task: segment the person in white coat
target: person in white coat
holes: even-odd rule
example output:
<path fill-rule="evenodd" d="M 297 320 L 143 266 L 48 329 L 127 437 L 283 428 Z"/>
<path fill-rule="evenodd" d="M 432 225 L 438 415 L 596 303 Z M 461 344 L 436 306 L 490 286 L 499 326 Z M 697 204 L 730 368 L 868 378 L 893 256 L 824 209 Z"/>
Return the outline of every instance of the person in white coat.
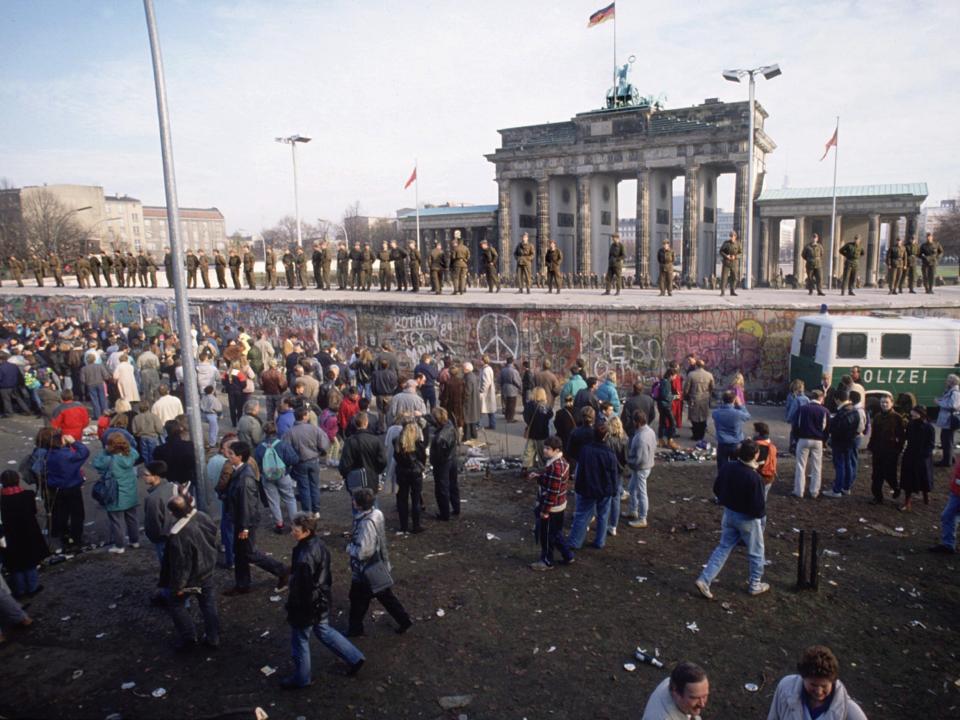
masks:
<path fill-rule="evenodd" d="M 117 384 L 118 390 L 120 397 L 132 403 L 140 402 L 140 396 L 133 365 L 129 361 L 128 354 L 124 353 L 119 356 L 119 361 L 116 368 L 113 373 L 113 377 Z"/>
<path fill-rule="evenodd" d="M 497 406 L 495 373 L 490 363 L 490 359 L 488 355 L 483 355 L 480 382 L 480 406 L 481 414 L 487 416 L 488 420 L 487 429 L 493 430 L 496 429 L 496 418 Z"/>
<path fill-rule="evenodd" d="M 867 717 L 858 704 L 850 697 L 846 688 L 838 678 L 839 664 L 831 650 L 825 646 L 817 645 L 804 649 L 797 666 L 798 673 L 786 676 L 778 684 L 772 701 L 767 720 L 804 720 L 815 716 L 820 720 L 867 720 Z"/>

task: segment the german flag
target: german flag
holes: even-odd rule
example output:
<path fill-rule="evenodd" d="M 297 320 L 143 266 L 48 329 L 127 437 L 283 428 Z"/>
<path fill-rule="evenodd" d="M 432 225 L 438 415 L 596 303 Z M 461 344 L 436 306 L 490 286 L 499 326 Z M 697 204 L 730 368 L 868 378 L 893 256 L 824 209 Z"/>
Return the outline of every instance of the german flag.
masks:
<path fill-rule="evenodd" d="M 597 11 L 590 16 L 588 23 L 588 28 L 595 26 L 611 19 L 615 19 L 615 1 L 608 6 Z"/>

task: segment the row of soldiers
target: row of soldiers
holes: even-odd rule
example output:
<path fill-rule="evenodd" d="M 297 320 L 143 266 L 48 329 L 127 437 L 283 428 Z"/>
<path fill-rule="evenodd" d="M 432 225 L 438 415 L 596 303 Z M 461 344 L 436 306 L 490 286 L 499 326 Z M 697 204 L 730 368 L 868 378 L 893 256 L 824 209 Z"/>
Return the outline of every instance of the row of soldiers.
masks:
<path fill-rule="evenodd" d="M 928 232 L 924 243 L 918 243 L 916 236 L 911 236 L 906 246 L 898 235 L 887 251 L 885 261 L 887 272 L 886 281 L 890 294 L 902 294 L 906 283 L 911 294 L 915 294 L 916 271 L 919 264 L 924 289 L 927 294 L 933 294 L 938 263 L 944 252 L 941 244 L 935 240 L 933 234 Z M 848 294 L 852 296 L 858 280 L 859 260 L 864 254 L 860 236 L 856 235 L 839 249 L 839 253 L 843 259 L 843 267 L 841 277 L 841 295 Z M 822 267 L 824 247 L 818 234 L 814 233 L 810 242 L 802 250 L 806 273 L 806 286 L 810 295 L 815 291 L 821 296 L 825 295 L 822 289 Z"/>
<path fill-rule="evenodd" d="M 157 287 L 157 265 L 151 255 L 142 251 L 135 255 L 131 252 L 123 253 L 117 250 L 113 255 L 106 253 L 77 257 L 72 264 L 80 288 L 101 287 L 101 276 L 106 287 L 113 287 L 113 278 L 116 277 L 116 287 L 135 287 L 138 279 L 141 288 Z M 56 287 L 65 287 L 63 263 L 57 253 L 51 252 L 47 255 L 35 254 L 29 258 L 29 266 L 39 287 L 43 287 L 47 276 L 52 276 Z M 14 256 L 10 256 L 7 261 L 7 266 L 10 276 L 20 287 L 24 287 L 23 278 L 27 270 L 27 263 Z"/>

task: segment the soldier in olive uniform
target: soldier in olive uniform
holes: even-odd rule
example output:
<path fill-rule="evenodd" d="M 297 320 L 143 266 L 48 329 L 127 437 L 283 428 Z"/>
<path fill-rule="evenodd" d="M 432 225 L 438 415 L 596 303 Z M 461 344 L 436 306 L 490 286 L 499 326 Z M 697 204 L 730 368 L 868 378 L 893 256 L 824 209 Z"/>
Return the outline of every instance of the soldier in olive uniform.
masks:
<path fill-rule="evenodd" d="M 158 288 L 157 277 L 157 273 L 158 267 L 156 262 L 151 253 L 147 252 L 146 257 L 147 271 L 151 288 Z"/>
<path fill-rule="evenodd" d="M 187 276 L 187 288 L 196 288 L 197 284 L 197 280 L 198 260 L 192 249 L 188 249 L 186 254 L 185 261 Z"/>
<path fill-rule="evenodd" d="M 364 282 L 363 269 L 363 253 L 360 242 L 355 242 L 353 250 L 350 253 L 350 283 L 351 289 L 359 291 L 363 289 Z"/>
<path fill-rule="evenodd" d="M 622 270 L 626 254 L 618 233 L 614 233 L 612 237 L 608 257 L 608 268 L 604 295 L 610 295 L 611 285 L 616 286 L 616 295 L 620 294 L 623 285 Z"/>
<path fill-rule="evenodd" d="M 92 278 L 97 288 L 101 287 L 101 281 L 100 277 L 101 273 L 101 263 L 99 257 L 95 254 L 91 254 L 88 259 L 88 263 L 90 267 Z"/>
<path fill-rule="evenodd" d="M 899 282 L 898 289 L 899 293 L 903 294 L 904 284 L 908 284 L 909 294 L 916 294 L 915 287 L 920 246 L 915 235 L 911 235 L 908 242 L 904 245 L 905 261 L 905 265 Z"/>
<path fill-rule="evenodd" d="M 901 276 L 905 266 L 905 251 L 903 247 L 901 238 L 897 236 L 894 242 L 887 251 L 886 258 L 886 265 L 888 269 L 888 282 L 889 290 L 888 294 L 898 294 Z"/>
<path fill-rule="evenodd" d="M 501 284 L 498 268 L 499 255 L 496 249 L 490 245 L 485 238 L 480 244 L 480 254 L 481 266 L 485 276 L 488 292 L 493 294 L 496 285 L 496 292 L 500 292 Z"/>
<path fill-rule="evenodd" d="M 393 266 L 395 280 L 398 291 L 405 291 L 408 289 L 407 280 L 407 252 L 395 239 L 391 243 L 391 259 Z"/>
<path fill-rule="evenodd" d="M 349 284 L 349 276 L 350 254 L 345 242 L 338 243 L 337 256 L 337 270 L 338 286 L 340 290 L 346 290 Z"/>
<path fill-rule="evenodd" d="M 108 252 L 101 255 L 101 264 L 105 283 L 108 288 L 112 287 L 113 261 L 111 256 Z"/>
<path fill-rule="evenodd" d="M 55 287 L 66 287 L 63 278 L 63 268 L 61 260 L 58 256 L 51 252 L 48 261 L 48 266 L 55 279 Z"/>
<path fill-rule="evenodd" d="M 10 256 L 8 265 L 12 279 L 16 280 L 18 287 L 24 287 L 23 276 L 25 269 L 24 263 L 14 256 Z"/>
<path fill-rule="evenodd" d="M 137 260 L 137 266 L 140 284 L 141 288 L 148 288 L 149 262 L 144 252 L 142 250 L 138 253 Z"/>
<path fill-rule="evenodd" d="M 311 258 L 315 287 L 318 291 L 323 289 L 322 276 L 322 265 L 323 255 L 321 245 L 319 243 L 314 244 Z"/>
<path fill-rule="evenodd" d="M 436 241 L 435 246 L 431 252 L 429 258 L 429 266 L 431 282 L 431 289 L 437 296 L 442 294 L 443 275 L 444 270 L 447 266 L 447 258 L 440 241 Z"/>
<path fill-rule="evenodd" d="M 321 242 L 321 281 L 320 279 L 321 288 L 328 291 L 332 289 L 331 280 L 331 269 L 333 257 L 333 253 L 327 238 Z"/>
<path fill-rule="evenodd" d="M 255 277 L 255 257 L 251 247 L 247 246 L 242 257 L 244 276 L 249 290 L 256 290 Z"/>
<path fill-rule="evenodd" d="M 408 244 L 408 248 L 407 252 L 408 256 L 409 274 L 410 278 L 411 292 L 415 293 L 419 292 L 420 286 L 420 277 L 422 258 L 416 242 L 411 240 Z"/>
<path fill-rule="evenodd" d="M 373 273 L 373 265 L 375 257 L 369 243 L 364 243 L 362 254 L 362 262 L 361 260 L 363 286 L 364 290 L 369 292 L 372 285 Z"/>
<path fill-rule="evenodd" d="M 301 290 L 306 290 L 305 278 L 306 272 L 306 265 L 307 259 L 302 247 L 297 247 L 294 256 L 296 275 Z"/>
<path fill-rule="evenodd" d="M 205 289 L 210 289 L 209 265 L 210 266 L 209 258 L 202 248 L 197 255 L 197 263 L 200 281 L 201 281 Z"/>
<path fill-rule="evenodd" d="M 523 233 L 520 244 L 517 245 L 514 252 L 517 268 L 517 275 L 518 293 L 522 293 L 525 287 L 528 295 L 530 292 L 532 267 L 535 250 L 530 242 L 528 233 Z"/>
<path fill-rule="evenodd" d="M 126 286 L 125 283 L 126 261 L 122 253 L 118 250 L 114 252 L 113 261 L 113 269 L 118 289 Z"/>
<path fill-rule="evenodd" d="M 226 258 L 218 248 L 214 252 L 214 267 L 219 289 L 227 289 L 228 286 L 226 278 L 227 262 Z"/>
<path fill-rule="evenodd" d="M 942 245 L 934 239 L 933 233 L 926 233 L 925 241 L 920 247 L 919 252 L 919 256 L 921 263 L 921 270 L 924 287 L 927 294 L 932 294 L 936 278 L 938 261 L 944 253 Z"/>
<path fill-rule="evenodd" d="M 75 269 L 79 288 L 90 288 L 90 263 L 86 256 L 80 256 L 75 262 Z"/>
<path fill-rule="evenodd" d="M 561 289 L 561 270 L 563 259 L 563 254 L 554 241 L 550 240 L 545 256 L 545 262 L 547 273 L 547 279 L 548 295 L 552 292 L 555 287 L 558 295 Z"/>
<path fill-rule="evenodd" d="M 47 266 L 43 256 L 38 253 L 32 256 L 31 261 L 32 270 L 39 288 L 44 286 L 44 279 L 47 272 Z"/>
<path fill-rule="evenodd" d="M 387 242 L 383 242 L 377 256 L 379 263 L 379 283 L 381 292 L 389 291 L 391 283 L 390 268 L 390 257 L 391 255 L 389 246 Z"/>
<path fill-rule="evenodd" d="M 264 290 L 268 289 L 273 290 L 275 289 L 277 276 L 276 271 L 276 254 L 272 248 L 267 248 L 265 255 L 265 279 Z"/>
<path fill-rule="evenodd" d="M 739 281 L 739 257 L 741 253 L 741 247 L 738 241 L 738 237 L 736 231 L 731 231 L 728 240 L 724 242 L 720 249 L 720 253 L 722 261 L 721 280 L 720 284 L 721 296 L 725 295 L 725 290 L 729 281 L 730 292 L 731 296 L 737 296 L 735 289 Z"/>
<path fill-rule="evenodd" d="M 675 254 L 671 247 L 670 241 L 665 239 L 661 247 L 658 251 L 657 257 L 659 268 L 659 272 L 658 283 L 660 296 L 668 295 L 672 296 Z"/>
<path fill-rule="evenodd" d="M 137 257 L 130 251 L 128 251 L 125 257 L 126 273 L 126 286 L 132 288 L 136 287 L 138 266 Z"/>
<path fill-rule="evenodd" d="M 844 259 L 843 273 L 841 280 L 841 295 L 848 293 L 853 296 L 857 281 L 859 259 L 864 253 L 859 235 L 855 235 L 853 241 L 848 242 L 842 246 L 839 252 Z"/>
<path fill-rule="evenodd" d="M 242 260 L 235 249 L 229 250 L 228 264 L 234 289 L 238 290 L 242 289 L 240 274 Z"/>
<path fill-rule="evenodd" d="M 171 251 L 167 250 L 164 254 L 163 261 L 164 269 L 168 287 L 172 288 L 174 283 L 173 278 L 173 259 Z"/>
<path fill-rule="evenodd" d="M 461 240 L 461 235 L 460 231 L 454 231 L 454 235 L 451 252 L 451 263 L 453 270 L 453 283 L 454 287 L 453 294 L 465 294 L 466 288 L 469 262 L 471 255 L 470 251 Z"/>
<path fill-rule="evenodd" d="M 824 296 L 822 289 L 822 270 L 823 248 L 818 234 L 814 233 L 810 242 L 802 249 L 802 257 L 805 261 L 806 279 L 806 286 L 808 290 L 808 294 L 812 295 L 815 287 L 819 296 Z"/>

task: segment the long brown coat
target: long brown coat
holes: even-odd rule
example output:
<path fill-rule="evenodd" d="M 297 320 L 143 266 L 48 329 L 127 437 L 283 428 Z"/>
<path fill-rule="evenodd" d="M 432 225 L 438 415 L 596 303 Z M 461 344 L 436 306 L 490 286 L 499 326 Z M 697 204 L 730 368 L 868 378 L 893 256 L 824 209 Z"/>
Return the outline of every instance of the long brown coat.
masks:
<path fill-rule="evenodd" d="M 448 380 L 443 386 L 441 391 L 440 402 L 441 406 L 448 412 L 456 426 L 462 428 L 464 415 L 464 381 L 460 373 L 451 373 Z"/>
<path fill-rule="evenodd" d="M 689 408 L 688 412 L 690 422 L 708 422 L 710 415 L 710 401 L 715 385 L 714 379 L 711 373 L 702 368 L 697 368 L 688 374 L 683 389 L 683 396 L 687 400 Z"/>

